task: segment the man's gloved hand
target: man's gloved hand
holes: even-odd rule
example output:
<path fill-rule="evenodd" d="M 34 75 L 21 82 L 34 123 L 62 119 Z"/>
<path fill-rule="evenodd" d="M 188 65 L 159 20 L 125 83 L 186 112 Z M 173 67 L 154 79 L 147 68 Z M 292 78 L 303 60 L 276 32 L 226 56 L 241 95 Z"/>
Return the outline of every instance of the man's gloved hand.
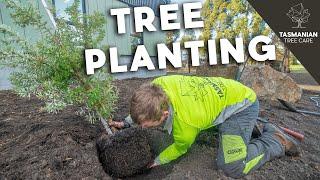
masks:
<path fill-rule="evenodd" d="M 161 164 L 156 163 L 156 161 L 154 161 L 147 166 L 149 169 L 150 169 L 160 165 Z"/>
<path fill-rule="evenodd" d="M 125 123 L 121 121 L 120 122 L 116 121 L 110 120 L 108 123 L 110 127 L 114 127 L 118 129 L 121 129 L 125 127 Z"/>
<path fill-rule="evenodd" d="M 119 129 L 128 128 L 132 126 L 132 121 L 129 115 L 124 121 L 113 121 L 111 118 L 108 122 L 108 123 L 111 128 L 115 128 Z"/>

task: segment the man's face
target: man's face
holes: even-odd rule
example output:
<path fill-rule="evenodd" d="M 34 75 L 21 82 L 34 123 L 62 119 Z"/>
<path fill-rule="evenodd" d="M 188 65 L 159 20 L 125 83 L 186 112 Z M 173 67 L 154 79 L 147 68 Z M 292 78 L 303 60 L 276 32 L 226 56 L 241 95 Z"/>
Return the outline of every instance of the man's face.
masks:
<path fill-rule="evenodd" d="M 148 128 L 160 126 L 168 117 L 169 115 L 169 111 L 163 111 L 162 115 L 160 119 L 161 120 L 146 120 L 140 123 L 140 126 L 144 128 Z"/>

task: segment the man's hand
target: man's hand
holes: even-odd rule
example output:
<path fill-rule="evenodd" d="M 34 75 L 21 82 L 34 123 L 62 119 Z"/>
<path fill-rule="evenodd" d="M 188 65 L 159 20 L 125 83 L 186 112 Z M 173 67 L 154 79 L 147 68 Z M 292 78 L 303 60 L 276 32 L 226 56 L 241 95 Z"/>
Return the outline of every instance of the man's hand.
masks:
<path fill-rule="evenodd" d="M 158 164 L 154 161 L 147 166 L 149 169 L 153 168 L 157 166 L 159 166 L 159 164 Z"/>
<path fill-rule="evenodd" d="M 118 129 L 120 129 L 124 128 L 124 122 L 121 121 L 121 122 L 111 120 L 108 122 L 109 126 L 114 127 Z"/>

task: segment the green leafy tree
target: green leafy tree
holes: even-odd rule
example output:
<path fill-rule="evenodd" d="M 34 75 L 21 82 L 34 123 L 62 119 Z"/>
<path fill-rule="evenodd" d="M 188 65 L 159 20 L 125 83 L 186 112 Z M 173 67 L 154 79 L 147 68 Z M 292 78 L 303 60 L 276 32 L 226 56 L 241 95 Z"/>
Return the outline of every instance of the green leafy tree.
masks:
<path fill-rule="evenodd" d="M 91 48 L 99 48 L 103 49 L 101 42 L 105 34 L 104 28 L 105 19 L 102 14 L 96 13 L 90 15 L 79 13 L 80 0 L 75 0 L 73 4 L 64 11 L 69 16 L 68 20 L 61 17 L 56 17 L 56 28 L 54 28 L 44 20 L 39 11 L 32 3 L 28 2 L 21 3 L 15 0 L 4 0 L 6 7 L 12 10 L 11 17 L 16 25 L 22 28 L 27 27 L 31 27 L 38 31 L 41 38 L 35 42 L 30 42 L 23 36 L 18 33 L 11 27 L 4 24 L 0 24 L 0 33 L 4 34 L 0 40 L 0 67 L 11 67 L 17 70 L 11 74 L 11 81 L 14 86 L 14 90 L 20 95 L 25 96 L 35 95 L 41 99 L 46 103 L 45 109 L 51 112 L 56 112 L 72 104 L 82 105 L 81 112 L 85 112 L 92 122 L 98 117 L 109 118 L 114 109 L 114 104 L 117 98 L 117 93 L 115 87 L 113 87 L 111 77 L 106 70 L 102 69 L 92 76 L 87 76 L 85 73 L 84 49 Z"/>
<path fill-rule="evenodd" d="M 271 66 L 278 70 L 282 72 L 289 73 L 290 71 L 290 65 L 297 65 L 299 64 L 298 60 L 290 51 L 284 44 L 280 39 L 275 33 L 272 33 L 272 43 L 277 47 L 276 52 L 276 58 L 278 61 L 271 61 L 269 62 Z M 278 62 L 281 61 L 281 64 Z"/>
<path fill-rule="evenodd" d="M 166 37 L 166 45 L 170 48 L 172 48 L 172 43 L 176 42 L 180 36 L 180 30 L 177 30 L 173 31 L 168 31 Z"/>
<path fill-rule="evenodd" d="M 204 20 L 204 27 L 202 33 L 201 39 L 205 40 L 214 39 L 218 40 L 222 38 L 225 38 L 233 42 L 236 37 L 242 37 L 246 48 L 252 38 L 258 35 L 270 35 L 271 31 L 269 27 L 263 20 L 259 14 L 250 6 L 247 0 L 206 0 L 203 7 L 202 12 L 202 17 Z M 247 51 L 246 52 L 246 61 L 249 57 Z"/>

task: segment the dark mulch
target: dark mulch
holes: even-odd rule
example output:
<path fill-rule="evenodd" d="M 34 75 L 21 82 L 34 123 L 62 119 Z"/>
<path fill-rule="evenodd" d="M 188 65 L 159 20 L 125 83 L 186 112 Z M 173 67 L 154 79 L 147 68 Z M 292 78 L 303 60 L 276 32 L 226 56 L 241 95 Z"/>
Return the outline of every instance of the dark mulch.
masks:
<path fill-rule="evenodd" d="M 108 178 L 102 168 L 96 155 L 95 141 L 99 128 L 90 124 L 81 116 L 76 115 L 76 107 L 70 107 L 57 114 L 51 114 L 44 112 L 41 108 L 44 104 L 36 98 L 21 98 L 10 91 L 0 91 L 0 177 L 6 177 L 10 179 L 34 179 L 38 178 L 43 179 L 49 178 L 60 179 L 91 177 L 96 178 Z"/>
<path fill-rule="evenodd" d="M 17 179 L 78 179 L 82 178 L 95 179 L 112 179 L 105 172 L 99 161 L 95 144 L 100 132 L 100 125 L 91 125 L 81 116 L 75 114 L 77 107 L 70 107 L 56 114 L 49 114 L 42 110 L 43 103 L 34 97 L 28 98 L 21 98 L 10 91 L 0 91 L 0 178 Z M 261 108 L 263 115 L 269 117 L 271 121 L 305 134 L 305 141 L 301 144 L 302 154 L 299 158 L 285 157 L 271 161 L 255 172 L 245 177 L 244 179 L 320 179 L 320 118 L 315 116 L 306 116 L 286 111 L 277 101 L 261 101 Z M 206 136 L 194 144 L 186 155 L 170 165 L 158 167 L 139 175 L 132 177 L 140 179 L 159 179 L 163 178 L 180 179 L 219 179 L 228 179 L 222 172 L 218 170 L 215 162 L 216 144 L 214 136 Z M 115 81 L 115 85 L 119 88 L 120 98 L 117 104 L 118 108 L 114 114 L 115 119 L 122 120 L 129 112 L 129 101 L 133 91 L 143 83 L 150 81 L 152 79 L 133 79 L 129 80 Z M 295 104 L 297 107 L 315 111 L 320 111 L 308 97 L 320 93 L 305 91 L 302 100 Z"/>

